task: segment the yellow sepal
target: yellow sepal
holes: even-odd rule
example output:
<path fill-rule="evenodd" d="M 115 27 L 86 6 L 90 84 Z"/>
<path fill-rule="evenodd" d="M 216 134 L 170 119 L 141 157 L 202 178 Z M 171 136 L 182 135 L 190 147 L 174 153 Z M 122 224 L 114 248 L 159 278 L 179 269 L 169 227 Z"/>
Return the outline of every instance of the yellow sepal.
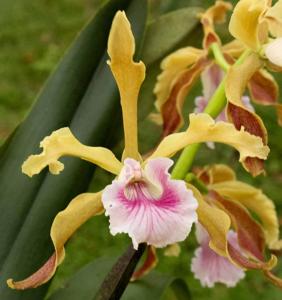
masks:
<path fill-rule="evenodd" d="M 111 151 L 106 148 L 85 146 L 78 141 L 71 132 L 69 128 L 63 128 L 53 132 L 50 136 L 44 138 L 40 145 L 43 150 L 41 154 L 36 155 L 32 155 L 22 164 L 22 172 L 31 177 L 36 174 L 38 174 L 41 170 L 47 166 L 52 174 L 59 174 L 64 169 L 64 165 L 58 159 L 62 156 L 75 156 L 95 164 L 114 174 L 119 174 L 122 167 L 121 163 L 114 155 Z"/>
<path fill-rule="evenodd" d="M 190 114 L 190 124 L 187 130 L 184 132 L 172 134 L 163 139 L 157 148 L 149 158 L 162 157 L 170 157 L 182 149 L 191 144 L 212 141 L 226 144 L 231 146 L 238 150 L 240 155 L 240 161 L 244 161 L 245 157 L 257 157 L 265 160 L 269 152 L 269 148 L 263 144 L 261 138 L 251 135 L 242 128 L 240 131 L 236 130 L 233 124 L 224 122 L 215 122 L 208 114 L 202 113 L 200 114 Z"/>
<path fill-rule="evenodd" d="M 145 65 L 141 62 L 136 63 L 133 61 L 133 57 L 135 50 L 135 44 L 134 37 L 132 33 L 129 21 L 128 21 L 124 12 L 119 11 L 116 14 L 112 24 L 108 42 L 108 53 L 110 57 L 108 63 L 114 76 L 119 89 L 120 94 L 123 117 L 125 140 L 124 158 L 129 157 L 139 160 L 137 134 L 137 103 L 139 91 L 142 83 L 145 77 Z"/>

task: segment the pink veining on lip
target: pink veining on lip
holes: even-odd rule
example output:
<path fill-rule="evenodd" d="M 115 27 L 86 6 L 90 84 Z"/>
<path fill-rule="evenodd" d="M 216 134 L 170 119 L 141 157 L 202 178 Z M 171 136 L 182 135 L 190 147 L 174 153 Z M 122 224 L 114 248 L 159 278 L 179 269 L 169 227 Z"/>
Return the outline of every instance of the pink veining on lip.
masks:
<path fill-rule="evenodd" d="M 145 242 L 156 247 L 163 247 L 170 244 L 184 240 L 188 235 L 191 229 L 192 224 L 197 220 L 196 207 L 197 209 L 197 202 L 193 195 L 192 191 L 187 189 L 184 181 L 171 179 L 168 170 L 174 162 L 167 158 L 157 158 L 148 161 L 143 170 L 140 163 L 132 159 L 126 159 L 124 162 L 124 167 L 120 175 L 111 185 L 107 186 L 103 193 L 102 200 L 107 214 L 110 218 L 110 230 L 112 234 L 123 233 L 128 233 L 132 239 L 134 247 L 137 248 L 139 243 Z"/>

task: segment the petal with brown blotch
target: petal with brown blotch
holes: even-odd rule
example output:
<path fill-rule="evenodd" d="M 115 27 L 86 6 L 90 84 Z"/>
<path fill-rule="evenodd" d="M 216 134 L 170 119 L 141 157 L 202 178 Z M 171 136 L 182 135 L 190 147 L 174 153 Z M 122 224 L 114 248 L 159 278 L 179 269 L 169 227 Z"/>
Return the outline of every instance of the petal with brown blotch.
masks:
<path fill-rule="evenodd" d="M 245 108 L 241 100 L 248 83 L 255 73 L 261 68 L 262 64 L 261 59 L 254 53 L 247 57 L 241 65 L 233 66 L 228 70 L 226 81 L 226 96 L 228 101 L 227 110 L 227 115 L 229 119 L 235 126 L 239 131 L 242 127 L 248 132 L 261 138 L 264 144 L 267 144 L 267 132 L 262 120 L 259 116 Z M 252 176 L 256 176 L 263 173 L 263 161 L 257 158 L 251 158 L 247 157 L 244 163 L 244 167 L 254 175 Z"/>
<path fill-rule="evenodd" d="M 265 70 L 261 69 L 254 74 L 249 82 L 248 86 L 251 96 L 252 100 L 258 104 L 265 105 L 271 105 L 275 107 L 277 112 L 278 120 L 279 125 L 282 125 L 282 104 L 278 104 L 279 87 L 273 76 Z"/>
<path fill-rule="evenodd" d="M 197 62 L 201 56 L 205 56 L 206 54 L 204 50 L 191 47 L 185 47 L 177 50 L 169 55 L 163 59 L 160 66 L 162 71 L 157 78 L 157 82 L 154 88 L 154 93 L 156 97 L 155 105 L 158 111 L 161 111 L 162 106 L 167 100 L 174 83 L 175 79 L 178 77 L 181 72 L 189 68 Z"/>
<path fill-rule="evenodd" d="M 206 57 L 201 57 L 196 63 L 186 70 L 181 73 L 174 82 L 174 84 L 166 101 L 161 108 L 161 112 L 163 120 L 163 137 L 167 136 L 167 135 L 176 131 L 180 128 L 183 123 L 182 110 L 183 105 L 185 98 L 193 86 L 203 70 L 211 63 Z"/>
<path fill-rule="evenodd" d="M 240 203 L 229 200 L 221 196 L 217 193 L 215 191 L 211 191 L 209 196 L 221 205 L 224 210 L 228 213 L 232 220 L 237 232 L 239 245 L 241 247 L 255 258 L 262 261 L 264 260 L 264 256 L 265 240 L 264 233 L 262 227 L 252 218 L 247 209 L 243 207 Z"/>
<path fill-rule="evenodd" d="M 276 103 L 278 99 L 278 85 L 272 75 L 266 71 L 262 69 L 258 70 L 260 71 L 255 72 L 255 73 L 251 78 L 248 84 L 249 89 L 253 102 L 254 100 L 257 104 L 268 105 L 272 105 Z"/>
<path fill-rule="evenodd" d="M 261 190 L 243 182 L 235 180 L 230 180 L 232 181 L 219 182 L 211 184 L 209 187 L 224 197 L 230 198 L 234 201 L 238 202 L 249 210 L 257 215 L 264 229 L 266 242 L 269 248 L 273 250 L 278 250 L 282 248 L 282 240 L 279 240 L 279 223 L 277 213 L 273 201 L 264 194 Z"/>
<path fill-rule="evenodd" d="M 252 217 L 247 210 L 239 203 L 228 199 L 221 196 L 215 191 L 210 191 L 209 198 L 220 207 L 229 215 L 236 230 L 240 247 L 243 251 L 243 252 L 236 249 L 229 244 L 228 247 L 229 254 L 232 259 L 236 263 L 240 265 L 241 267 L 249 269 L 256 269 L 269 270 L 273 268 L 276 264 L 277 260 L 275 256 L 271 256 L 271 258 L 266 262 L 264 258 L 265 241 L 264 232 L 262 228 Z"/>
<path fill-rule="evenodd" d="M 204 34 L 203 44 L 203 48 L 208 49 L 211 44 L 214 43 L 221 43 L 220 39 L 216 33 L 214 27 L 215 23 L 224 23 L 226 19 L 226 12 L 232 9 L 232 4 L 224 1 L 216 1 L 216 3 L 212 6 L 207 9 L 201 16 L 201 22 L 203 26 Z"/>

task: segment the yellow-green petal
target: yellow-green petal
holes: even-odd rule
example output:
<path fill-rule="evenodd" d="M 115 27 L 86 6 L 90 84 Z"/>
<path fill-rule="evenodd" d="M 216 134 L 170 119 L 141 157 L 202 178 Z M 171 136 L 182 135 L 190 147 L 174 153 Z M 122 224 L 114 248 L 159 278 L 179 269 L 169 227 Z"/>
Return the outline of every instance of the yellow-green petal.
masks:
<path fill-rule="evenodd" d="M 212 141 L 227 144 L 238 150 L 240 155 L 240 161 L 244 161 L 245 157 L 257 157 L 265 160 L 269 152 L 269 148 L 263 144 L 261 138 L 251 135 L 242 128 L 240 131 L 235 129 L 234 124 L 223 122 L 216 122 L 207 114 L 203 113 L 201 114 L 190 114 L 190 124 L 187 130 L 184 132 L 172 134 L 163 139 L 157 148 L 153 153 L 150 158 L 159 157 L 170 157 L 182 149 L 191 144 Z"/>
<path fill-rule="evenodd" d="M 59 174 L 64 168 L 64 166 L 58 159 L 63 156 L 74 156 L 93 163 L 114 174 L 119 174 L 122 167 L 121 163 L 110 150 L 102 147 L 92 147 L 83 145 L 74 137 L 69 128 L 63 128 L 53 132 L 50 136 L 46 137 L 41 141 L 40 146 L 43 150 L 41 154 L 36 155 L 32 155 L 22 164 L 22 172 L 31 177 L 36 174 L 38 174 L 41 170 L 47 166 L 52 174 Z"/>
<path fill-rule="evenodd" d="M 229 216 L 222 210 L 218 208 L 207 203 L 203 198 L 201 194 L 195 187 L 191 185 L 187 185 L 188 188 L 191 189 L 198 202 L 198 206 L 197 211 L 199 221 L 204 228 L 206 229 L 209 234 L 210 240 L 209 246 L 217 253 L 222 256 L 229 257 L 228 251 L 227 244 L 227 235 L 231 225 L 231 221 Z"/>
<path fill-rule="evenodd" d="M 255 51 L 259 50 L 261 45 L 260 40 L 261 40 L 260 36 L 261 26 L 264 24 L 261 24 L 261 19 L 263 15 L 267 8 L 268 0 L 240 0 L 235 7 L 229 23 L 229 30 L 232 35 L 237 39 L 244 43 L 248 47 Z"/>

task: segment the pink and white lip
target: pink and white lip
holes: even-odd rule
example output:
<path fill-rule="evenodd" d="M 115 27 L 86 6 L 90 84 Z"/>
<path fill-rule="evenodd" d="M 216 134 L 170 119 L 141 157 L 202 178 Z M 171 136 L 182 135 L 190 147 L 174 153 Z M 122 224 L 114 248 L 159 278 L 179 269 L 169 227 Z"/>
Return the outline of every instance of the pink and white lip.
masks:
<path fill-rule="evenodd" d="M 229 287 L 234 287 L 239 281 L 245 277 L 245 272 L 241 268 L 237 267 L 231 263 L 228 259 L 219 255 L 210 248 L 209 245 L 210 238 L 206 230 L 198 223 L 196 226 L 196 236 L 199 243 L 200 247 L 195 250 L 195 254 L 192 260 L 191 269 L 194 274 L 195 278 L 199 279 L 203 287 L 214 287 L 215 283 L 222 283 Z M 228 240 L 235 248 L 239 248 L 238 240 L 237 235 L 234 231 L 230 230 L 228 234 Z"/>
<path fill-rule="evenodd" d="M 127 233 L 131 238 L 135 249 L 138 249 L 138 244 L 143 243 L 157 247 L 164 247 L 171 244 L 185 240 L 189 234 L 193 223 L 197 221 L 197 215 L 196 211 L 198 204 L 191 190 L 187 189 L 184 181 L 180 180 L 172 180 L 168 171 L 174 162 L 170 159 L 166 158 L 157 158 L 149 160 L 143 169 L 139 162 L 133 159 L 129 158 L 124 160 L 124 166 L 118 178 L 106 187 L 102 195 L 102 200 L 106 213 L 110 220 L 110 232 L 114 235 L 118 233 Z"/>

